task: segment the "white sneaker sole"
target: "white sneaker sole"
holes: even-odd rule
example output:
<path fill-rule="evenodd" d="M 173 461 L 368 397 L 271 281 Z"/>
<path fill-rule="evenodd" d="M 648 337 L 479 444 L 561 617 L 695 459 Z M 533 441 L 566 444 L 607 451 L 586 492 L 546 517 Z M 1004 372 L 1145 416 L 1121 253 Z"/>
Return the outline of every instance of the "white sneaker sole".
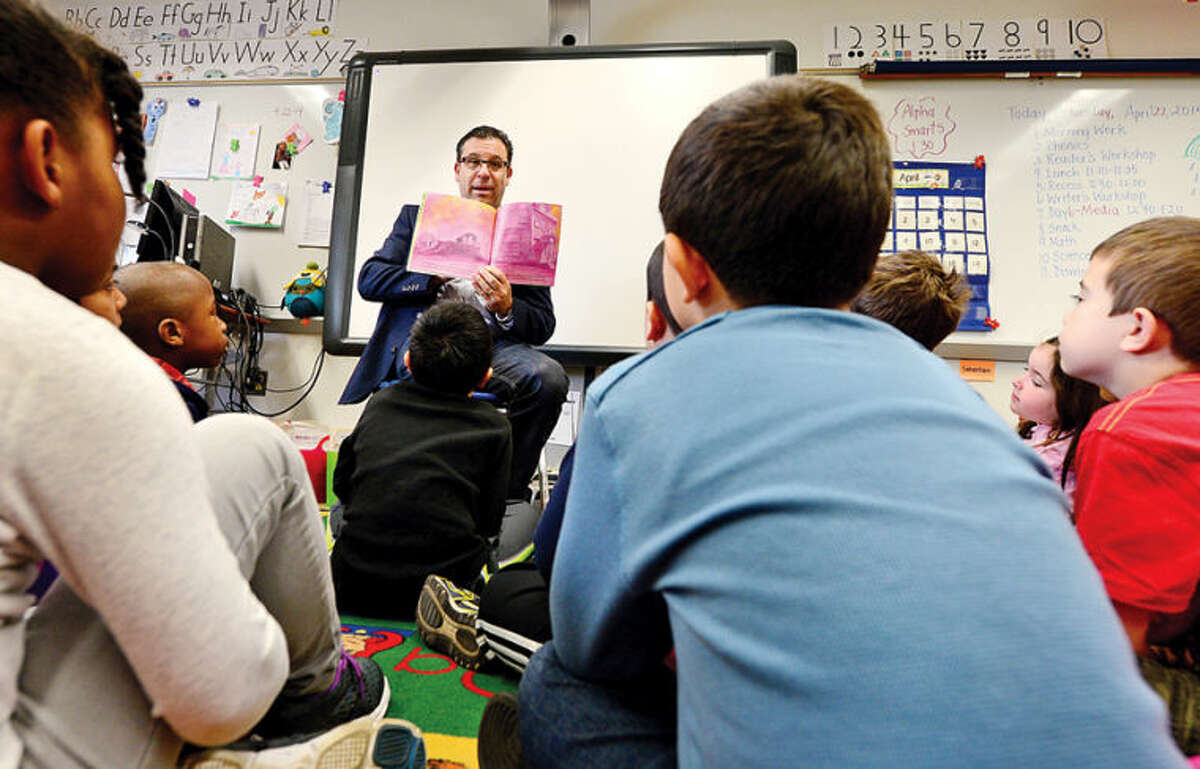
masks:
<path fill-rule="evenodd" d="M 284 746 L 256 751 L 215 748 L 191 755 L 181 765 L 182 769 L 425 769 L 425 748 L 421 731 L 409 721 L 393 718 L 381 718 L 387 709 L 390 694 L 385 681 L 385 689 L 380 706 L 376 711 L 317 735 L 306 741 Z"/>

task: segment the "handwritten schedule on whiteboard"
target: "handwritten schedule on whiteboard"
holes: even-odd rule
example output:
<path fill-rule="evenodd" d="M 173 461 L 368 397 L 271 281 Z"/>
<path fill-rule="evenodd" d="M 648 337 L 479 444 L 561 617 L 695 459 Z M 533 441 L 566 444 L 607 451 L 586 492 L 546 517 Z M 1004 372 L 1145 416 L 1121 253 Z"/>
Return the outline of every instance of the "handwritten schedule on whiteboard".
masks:
<path fill-rule="evenodd" d="M 1200 98 L 1194 79 L 1106 78 L 1077 80 L 993 79 L 865 81 L 864 90 L 880 112 L 898 161 L 909 161 L 909 167 L 948 167 L 985 157 L 987 178 L 983 210 L 986 241 L 975 246 L 986 247 L 990 312 L 999 325 L 985 336 L 953 334 L 950 342 L 979 342 L 996 345 L 1030 345 L 1057 333 L 1095 245 L 1125 226 L 1152 217 L 1177 215 L 1200 216 Z M 971 232 L 963 206 L 964 259 L 970 277 Z M 942 223 L 951 211 L 943 202 L 939 213 Z M 942 244 L 949 243 L 951 233 L 942 226 Z M 913 230 L 921 246 L 919 219 Z M 943 247 L 941 254 L 960 252 Z"/>

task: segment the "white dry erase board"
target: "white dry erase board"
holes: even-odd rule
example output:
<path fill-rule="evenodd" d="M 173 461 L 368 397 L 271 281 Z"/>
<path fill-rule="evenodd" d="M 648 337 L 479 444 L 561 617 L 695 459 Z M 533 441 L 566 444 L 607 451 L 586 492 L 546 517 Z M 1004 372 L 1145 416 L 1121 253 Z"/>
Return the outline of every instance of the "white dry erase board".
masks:
<path fill-rule="evenodd" d="M 305 197 L 307 180 L 333 180 L 338 147 L 324 140 L 324 105 L 327 99 L 336 98 L 343 85 L 339 82 L 294 84 L 194 84 L 145 87 L 144 108 L 158 96 L 168 101 L 153 144 L 148 146 L 147 169 L 149 180 L 161 177 L 196 197 L 198 209 L 229 229 L 236 238 L 233 286 L 251 292 L 264 307 L 278 306 L 285 284 L 310 260 L 327 265 L 327 248 L 299 248 L 305 240 Z M 258 141 L 253 173 L 268 181 L 286 181 L 288 194 L 282 229 L 235 227 L 224 223 L 234 186 L 245 182 L 228 178 L 176 178 L 159 172 L 171 170 L 172 162 L 161 150 L 172 145 L 170 133 L 176 129 L 178 116 L 189 111 L 188 99 L 198 99 L 201 105 L 217 105 L 215 141 L 229 137 L 226 126 L 258 125 Z M 288 170 L 271 168 L 276 144 L 294 124 L 298 124 L 313 138 L 311 143 L 291 159 Z M 209 174 L 220 172 L 221 147 L 213 147 Z M 137 231 L 128 226 L 124 239 L 137 241 Z"/>
<path fill-rule="evenodd" d="M 986 171 L 986 232 L 990 274 L 990 311 L 1000 326 L 985 332 L 954 332 L 942 353 L 1023 360 L 1028 347 L 1058 332 L 1094 246 L 1122 227 L 1152 216 L 1200 214 L 1200 82 L 1194 77 L 1014 77 L 856 80 L 876 105 L 891 136 L 896 160 L 970 163 L 982 155 Z"/>
<path fill-rule="evenodd" d="M 644 348 L 645 261 L 663 233 L 657 205 L 662 170 L 679 133 L 702 108 L 727 92 L 767 75 L 795 71 L 795 49 L 789 42 L 614 46 L 374 53 L 356 57 L 347 72 L 347 101 L 337 181 L 324 338 L 325 349 L 336 354 L 358 355 L 373 330 L 380 305 L 362 300 L 354 287 L 360 267 L 382 245 L 403 203 L 418 203 L 425 191 L 457 193 L 453 172 L 455 142 L 476 124 L 501 127 L 513 140 L 513 175 L 504 200 L 562 203 L 563 217 L 556 283 L 551 291 L 558 324 L 547 348 L 566 362 L 600 362 Z"/>

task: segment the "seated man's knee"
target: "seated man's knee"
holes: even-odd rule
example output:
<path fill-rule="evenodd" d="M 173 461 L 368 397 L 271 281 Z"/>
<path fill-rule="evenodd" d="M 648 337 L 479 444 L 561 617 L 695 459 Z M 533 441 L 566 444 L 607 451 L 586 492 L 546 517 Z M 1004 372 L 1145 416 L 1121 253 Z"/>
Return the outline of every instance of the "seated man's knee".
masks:
<path fill-rule="evenodd" d="M 569 385 L 569 381 L 564 369 L 560 363 L 547 356 L 542 355 L 538 361 L 535 370 L 535 376 L 538 383 L 538 388 L 540 399 L 548 403 L 555 403 L 559 405 L 565 401 Z"/>

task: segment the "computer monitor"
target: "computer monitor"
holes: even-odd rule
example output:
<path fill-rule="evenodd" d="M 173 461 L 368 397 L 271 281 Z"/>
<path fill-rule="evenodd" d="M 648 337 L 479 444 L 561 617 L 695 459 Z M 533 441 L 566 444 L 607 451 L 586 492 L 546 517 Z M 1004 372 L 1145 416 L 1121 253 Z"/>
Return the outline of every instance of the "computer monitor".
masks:
<path fill-rule="evenodd" d="M 193 220 L 199 216 L 199 210 L 162 180 L 155 180 L 152 190 L 145 220 L 145 227 L 137 247 L 138 261 L 170 261 L 184 257 L 189 219 Z"/>

